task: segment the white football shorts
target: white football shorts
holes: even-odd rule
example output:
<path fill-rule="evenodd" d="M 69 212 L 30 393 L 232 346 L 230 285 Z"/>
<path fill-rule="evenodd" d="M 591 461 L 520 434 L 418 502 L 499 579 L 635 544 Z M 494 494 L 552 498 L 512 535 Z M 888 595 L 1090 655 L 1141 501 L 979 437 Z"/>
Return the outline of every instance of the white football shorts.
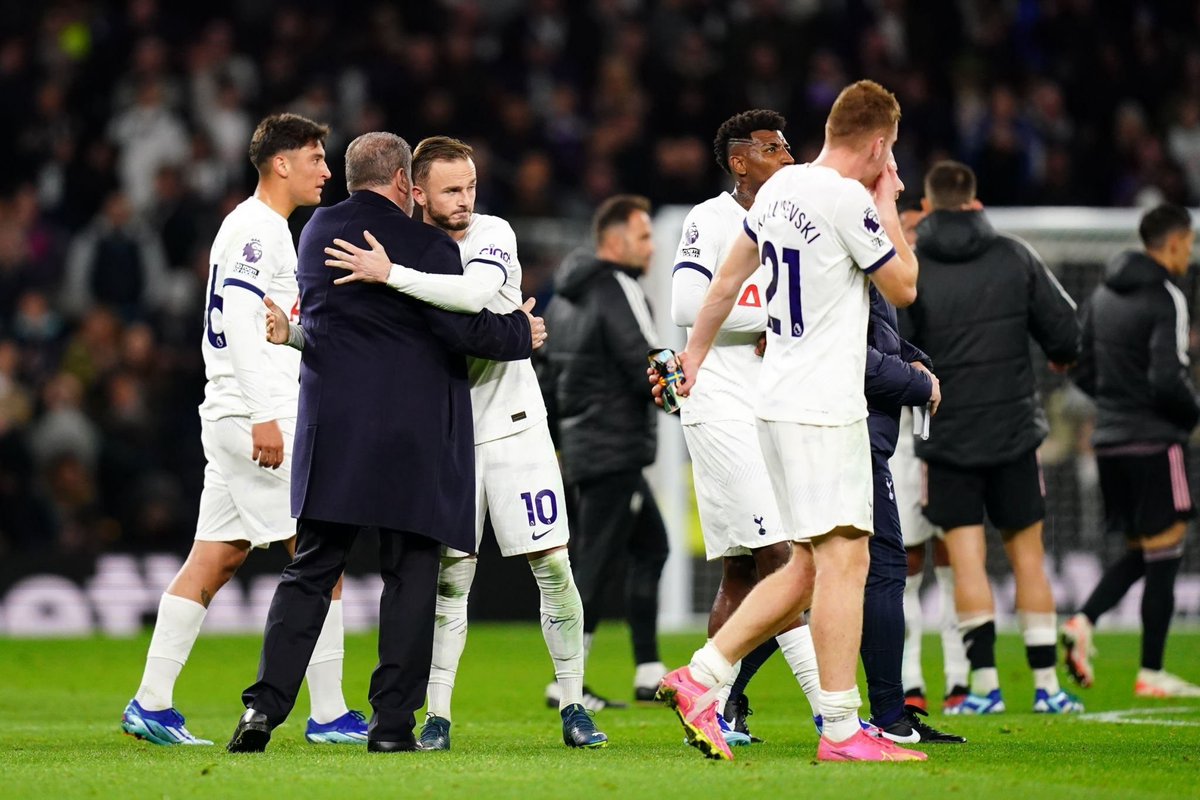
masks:
<path fill-rule="evenodd" d="M 943 537 L 944 531 L 926 518 L 921 510 L 927 498 L 925 464 L 916 457 L 912 432 L 912 411 L 906 407 L 902 412 L 899 438 L 895 452 L 889 462 L 893 478 L 904 544 L 906 548 L 922 545 L 934 537 Z"/>
<path fill-rule="evenodd" d="M 251 457 L 253 449 L 250 419 L 246 417 L 226 417 L 216 420 L 202 419 L 202 445 L 207 459 L 195 538 L 202 541 L 248 541 L 255 547 L 265 547 L 274 542 L 287 540 L 296 534 L 296 522 L 291 516 L 290 480 L 292 452 L 296 422 L 294 418 L 277 420 L 285 443 L 283 463 L 277 469 L 261 468 Z"/>
<path fill-rule="evenodd" d="M 500 551 L 506 557 L 540 551 L 566 545 L 570 539 L 562 477 L 547 423 L 543 421 L 522 431 L 475 446 L 476 515 L 476 553 L 482 540 L 485 519 L 489 514 Z M 446 547 L 445 555 L 462 558 L 466 554 Z"/>
<path fill-rule="evenodd" d="M 753 550 L 781 542 L 791 542 L 791 537 L 783 525 L 759 442 L 755 423 L 732 420 L 682 426 L 692 463 L 695 494 L 700 517 L 707 560 L 750 554 Z"/>
<path fill-rule="evenodd" d="M 759 419 L 758 425 L 761 447 L 781 514 L 783 526 L 795 541 L 808 541 L 826 534 L 839 527 L 853 527 L 873 534 L 873 486 L 871 453 L 866 418 L 846 426 L 820 426 Z"/>

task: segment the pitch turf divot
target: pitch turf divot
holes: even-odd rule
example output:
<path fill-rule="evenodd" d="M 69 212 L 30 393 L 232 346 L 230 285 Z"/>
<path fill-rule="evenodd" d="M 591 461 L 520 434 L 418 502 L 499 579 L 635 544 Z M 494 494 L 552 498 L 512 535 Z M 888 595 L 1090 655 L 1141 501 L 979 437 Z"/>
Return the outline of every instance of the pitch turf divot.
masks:
<path fill-rule="evenodd" d="M 1148 719 L 1144 717 L 1172 714 L 1195 714 L 1200 711 L 1200 706 L 1183 706 L 1181 707 L 1153 708 L 1141 708 L 1092 713 L 1086 713 L 1078 715 L 1077 719 L 1084 721 L 1118 724 L 1145 725 L 1176 727 L 1200 727 L 1200 721 L 1194 721 L 1159 719 Z"/>

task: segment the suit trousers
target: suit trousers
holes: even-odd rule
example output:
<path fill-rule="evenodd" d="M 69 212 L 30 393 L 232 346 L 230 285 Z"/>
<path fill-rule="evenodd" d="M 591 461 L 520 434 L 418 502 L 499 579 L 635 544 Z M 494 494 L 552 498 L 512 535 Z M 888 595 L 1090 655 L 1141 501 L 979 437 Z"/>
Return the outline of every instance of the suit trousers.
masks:
<path fill-rule="evenodd" d="M 374 712 L 367 733 L 371 741 L 412 741 L 416 712 L 424 703 L 432 655 L 440 544 L 425 536 L 408 532 L 380 529 L 380 572 L 384 585 L 380 600 L 378 663 L 372 675 L 369 698 Z M 325 618 L 333 589 L 345 567 L 348 554 L 360 530 L 360 526 L 300 518 L 298 525 L 295 559 L 283 572 L 272 600 L 266 624 L 257 682 L 242 692 L 243 704 L 265 714 L 273 728 L 284 721 L 292 709 Z"/>
<path fill-rule="evenodd" d="M 869 541 L 870 563 L 865 589 L 863 630 L 860 650 L 868 686 L 868 695 L 874 724 L 886 727 L 900 718 L 904 709 L 902 670 L 905 625 L 903 613 L 904 592 L 907 570 L 907 562 L 893 482 L 887 457 L 881 453 L 872 452 L 874 490 L 874 534 Z"/>
<path fill-rule="evenodd" d="M 606 475 L 582 481 L 571 487 L 574 503 L 570 547 L 573 570 L 584 608 L 585 632 L 593 633 L 599 624 L 605 586 L 625 562 L 625 596 L 626 614 L 632 637 L 635 663 L 658 662 L 657 624 L 659 581 L 669 551 L 666 529 L 649 486 L 640 469 Z"/>

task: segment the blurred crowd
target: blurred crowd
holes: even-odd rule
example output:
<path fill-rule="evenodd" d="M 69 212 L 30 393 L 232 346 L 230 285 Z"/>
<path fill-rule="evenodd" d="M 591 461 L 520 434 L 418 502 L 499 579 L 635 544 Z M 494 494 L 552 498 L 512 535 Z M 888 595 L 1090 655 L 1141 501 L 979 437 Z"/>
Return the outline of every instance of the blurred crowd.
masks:
<path fill-rule="evenodd" d="M 340 154 L 352 137 L 369 130 L 392 129 L 414 142 L 444 132 L 470 140 L 480 165 L 479 209 L 514 218 L 586 219 L 599 201 L 619 191 L 643 193 L 657 204 L 699 202 L 724 186 L 710 149 L 713 132 L 725 117 L 752 106 L 783 111 L 798 161 L 816 155 L 828 106 L 844 83 L 874 77 L 898 93 L 904 112 L 896 157 L 911 182 L 936 158 L 955 156 L 975 167 L 986 205 L 1130 205 L 1200 202 L 1200 1 L 1062 0 L 429 0 L 422 2 L 207 2 L 65 0 L 34 3 L 0 0 L 0 149 L 5 162 L 0 174 L 0 551 L 76 552 L 174 547 L 190 540 L 203 465 L 196 414 L 205 381 L 198 348 L 209 243 L 222 217 L 254 188 L 246 151 L 249 134 L 264 113 L 288 109 L 332 125 L 327 203 L 343 197 Z"/>

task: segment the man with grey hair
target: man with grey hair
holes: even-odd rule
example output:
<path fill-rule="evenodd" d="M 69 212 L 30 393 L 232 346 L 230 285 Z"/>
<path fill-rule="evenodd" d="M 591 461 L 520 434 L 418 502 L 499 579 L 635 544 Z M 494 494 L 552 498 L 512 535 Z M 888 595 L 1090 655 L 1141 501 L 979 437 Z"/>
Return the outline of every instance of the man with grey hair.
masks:
<path fill-rule="evenodd" d="M 360 282 L 335 283 L 340 271 L 326 268 L 324 248 L 337 237 L 363 244 L 362 232 L 369 229 L 410 268 L 437 274 L 462 273 L 457 246 L 442 232 L 411 219 L 402 209 L 411 202 L 410 151 L 403 139 L 387 134 L 367 134 L 351 143 L 346 157 L 350 197 L 331 207 L 318 209 L 301 235 L 298 257 L 299 311 L 305 323 L 291 497 L 292 515 L 298 519 L 296 557 L 283 572 L 268 614 L 258 678 L 242 695 L 246 709 L 228 745 L 230 752 L 261 752 L 292 708 L 332 590 L 358 532 L 365 527 L 379 528 L 382 591 L 379 619 L 379 662 L 372 676 L 369 696 L 374 712 L 368 727 L 369 752 L 418 750 L 413 731 L 416 711 L 423 705 L 431 664 L 440 545 L 461 549 L 473 547 L 474 475 L 472 418 L 466 355 L 500 361 L 525 359 L 544 337 L 542 322 L 527 314 L 532 302 L 510 314 L 456 314 L 438 309 L 383 287 Z"/>
<path fill-rule="evenodd" d="M 404 187 L 397 186 L 399 198 L 398 204 L 408 216 L 412 216 L 414 204 L 411 189 L 412 150 L 406 141 L 398 135 L 387 132 L 377 131 L 362 134 L 351 142 L 345 154 L 345 173 L 347 189 L 351 192 L 385 186 L 402 173 L 404 178 Z"/>

